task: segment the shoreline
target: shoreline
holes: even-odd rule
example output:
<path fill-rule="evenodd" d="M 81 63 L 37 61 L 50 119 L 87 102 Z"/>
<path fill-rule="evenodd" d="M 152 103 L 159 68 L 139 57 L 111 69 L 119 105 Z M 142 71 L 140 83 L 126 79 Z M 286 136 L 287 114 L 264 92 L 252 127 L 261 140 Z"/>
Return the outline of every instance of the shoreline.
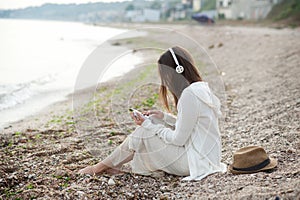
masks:
<path fill-rule="evenodd" d="M 86 113 L 80 113 L 82 117 L 94 116 L 93 107 L 97 108 L 97 121 L 92 118 L 87 121 L 90 126 L 86 128 L 87 135 L 79 135 L 74 124 L 74 119 L 70 118 L 71 113 L 63 113 L 63 108 L 70 106 L 70 100 L 47 108 L 43 114 L 45 118 L 40 119 L 41 124 L 33 118 L 20 122 L 10 129 L 6 129 L 7 137 L 0 138 L 3 159 L 0 166 L 0 172 L 5 181 L 0 183 L 2 190 L 2 198 L 16 198 L 45 197 L 45 187 L 48 199 L 60 197 L 83 198 L 121 198 L 145 198 L 210 198 L 229 199 L 276 198 L 294 199 L 299 198 L 300 192 L 300 166 L 297 160 L 299 154 L 300 140 L 299 132 L 300 104 L 299 83 L 298 79 L 300 59 L 300 41 L 296 36 L 300 34 L 295 29 L 291 30 L 255 29 L 260 31 L 254 32 L 250 29 L 223 27 L 194 27 L 182 30 L 182 26 L 176 26 L 175 30 L 180 30 L 194 38 L 203 45 L 222 71 L 227 96 L 224 120 L 221 127 L 223 149 L 222 154 L 222 163 L 231 164 L 233 152 L 244 146 L 251 145 L 263 146 L 269 155 L 277 159 L 279 163 L 278 168 L 271 173 L 262 172 L 248 175 L 214 174 L 198 182 L 182 182 L 180 177 L 164 174 L 159 177 L 143 176 L 127 173 L 123 175 L 111 176 L 79 176 L 71 173 L 87 165 L 94 164 L 104 157 L 114 148 L 136 127 L 132 122 L 126 121 L 128 113 L 122 111 L 117 117 L 124 117 L 124 124 L 116 124 L 116 115 L 111 117 L 110 106 L 114 107 L 116 111 L 121 111 L 125 104 L 128 92 L 135 82 L 142 82 L 153 78 L 142 73 L 128 73 L 127 80 L 115 79 L 114 84 L 119 84 L 122 90 L 114 86 L 102 85 L 100 98 L 92 103 Z M 92 154 L 88 152 L 86 144 L 93 141 L 106 147 L 105 151 L 100 148 Z M 138 95 L 137 101 L 143 101 L 149 94 L 141 92 L 156 88 L 142 89 Z M 134 40 L 129 44 L 124 40 L 120 45 L 142 45 L 133 43 L 141 41 Z M 109 103 L 113 94 L 115 98 L 120 97 L 120 102 Z M 117 183 L 113 186 L 108 185 L 110 177 Z M 53 121 L 48 127 L 42 126 L 49 121 Z M 49 108 L 53 113 L 56 117 L 49 116 Z M 152 107 L 152 103 L 146 106 Z"/>
<path fill-rule="evenodd" d="M 13 122 L 21 120 L 27 116 L 36 114 L 42 109 L 53 103 L 64 100 L 66 95 L 73 92 L 74 85 L 79 70 L 84 63 L 85 59 L 89 57 L 92 52 L 109 38 L 123 33 L 126 29 L 117 29 L 109 27 L 98 27 L 87 25 L 83 23 L 31 20 L 17 20 L 8 19 L 0 21 L 2 26 L 8 30 L 3 33 L 2 41 L 5 43 L 1 51 L 5 52 L 5 48 L 8 44 L 9 48 L 5 55 L 7 57 L 0 62 L 3 72 L 0 77 L 1 81 L 0 113 L 0 130 Z M 112 50 L 112 52 L 107 52 L 107 55 L 121 52 L 127 50 L 115 47 L 122 50 Z M 15 39 L 10 39 L 9 34 L 16 35 Z M 20 57 L 20 59 L 14 60 L 15 57 Z M 24 52 L 21 54 L 20 47 Z M 107 77 L 113 76 L 115 74 L 111 74 Z M 35 30 L 36 26 L 40 29 Z M 26 67 L 22 67 L 25 63 Z"/>

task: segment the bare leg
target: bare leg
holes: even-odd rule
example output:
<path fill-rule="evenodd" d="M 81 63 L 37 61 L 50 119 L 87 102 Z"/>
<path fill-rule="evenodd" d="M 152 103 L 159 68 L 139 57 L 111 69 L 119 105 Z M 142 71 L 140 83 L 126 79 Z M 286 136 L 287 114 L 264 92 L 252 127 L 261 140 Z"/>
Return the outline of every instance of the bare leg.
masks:
<path fill-rule="evenodd" d="M 134 155 L 134 152 L 129 150 L 129 144 L 128 146 L 129 141 L 127 137 L 123 143 L 119 146 L 106 158 L 102 161 L 95 165 L 86 167 L 86 168 L 80 170 L 79 173 L 82 174 L 100 174 L 106 171 L 107 172 L 113 174 L 122 172 L 120 170 L 123 164 L 124 164 L 132 160 Z"/>
<path fill-rule="evenodd" d="M 118 174 L 123 172 L 121 169 L 121 168 L 123 165 L 123 164 L 127 163 L 133 159 L 134 154 L 132 151 L 131 155 L 130 155 L 126 158 L 120 163 L 116 166 L 114 167 L 112 167 L 106 170 L 107 173 L 112 174 Z"/>

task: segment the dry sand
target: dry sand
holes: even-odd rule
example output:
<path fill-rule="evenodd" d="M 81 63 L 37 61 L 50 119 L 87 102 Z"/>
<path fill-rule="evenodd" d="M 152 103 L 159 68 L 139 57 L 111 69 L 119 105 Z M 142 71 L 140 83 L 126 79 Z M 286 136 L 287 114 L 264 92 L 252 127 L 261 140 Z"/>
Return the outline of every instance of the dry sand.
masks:
<path fill-rule="evenodd" d="M 39 115 L 28 118 L 5 129 L 1 135 L 0 146 L 0 197 L 4 199 L 27 199 L 31 198 L 42 199 L 273 199 L 277 197 L 287 199 L 300 199 L 300 166 L 299 162 L 300 136 L 300 33 L 300 29 L 285 29 L 279 30 L 260 27 L 235 27 L 219 26 L 211 27 L 178 25 L 170 27 L 190 36 L 199 42 L 206 49 L 221 71 L 227 98 L 224 108 L 224 118 L 221 124 L 221 129 L 223 146 L 222 161 L 227 164 L 232 163 L 232 153 L 243 146 L 256 145 L 263 146 L 270 155 L 278 160 L 278 167 L 271 172 L 262 172 L 248 175 L 214 174 L 198 182 L 182 182 L 181 177 L 160 173 L 153 176 L 142 176 L 129 173 L 113 176 L 79 176 L 71 172 L 77 170 L 89 164 L 93 164 L 109 153 L 106 149 L 93 149 L 98 158 L 94 157 L 87 151 L 86 142 L 90 139 L 103 138 L 95 141 L 100 143 L 104 141 L 110 150 L 114 148 L 136 127 L 129 121 L 122 124 L 116 124 L 110 115 L 110 111 L 107 106 L 110 100 L 109 85 L 101 94 L 101 100 L 96 102 L 98 120 L 90 119 L 92 126 L 85 128 L 86 135 L 78 135 L 74 122 L 71 111 L 71 100 L 51 106 Z M 90 117 L 89 113 L 85 112 L 81 117 Z M 159 42 L 158 37 L 150 38 Z M 122 99 L 117 106 L 122 106 Z"/>

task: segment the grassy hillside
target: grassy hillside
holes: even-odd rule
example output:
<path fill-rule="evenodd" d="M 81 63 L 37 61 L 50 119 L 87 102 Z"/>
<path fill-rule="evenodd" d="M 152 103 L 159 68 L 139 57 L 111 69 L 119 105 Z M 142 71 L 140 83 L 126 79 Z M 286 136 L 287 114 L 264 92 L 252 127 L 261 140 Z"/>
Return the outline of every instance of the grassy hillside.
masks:
<path fill-rule="evenodd" d="M 201 11 L 208 10 L 212 10 L 216 9 L 216 0 L 207 0 L 203 1 L 203 2 L 202 6 Z"/>
<path fill-rule="evenodd" d="M 291 25 L 299 26 L 300 24 L 300 0 L 284 0 L 279 4 L 275 5 L 272 10 L 267 17 L 269 19 L 276 21 L 282 21 L 287 23 Z"/>

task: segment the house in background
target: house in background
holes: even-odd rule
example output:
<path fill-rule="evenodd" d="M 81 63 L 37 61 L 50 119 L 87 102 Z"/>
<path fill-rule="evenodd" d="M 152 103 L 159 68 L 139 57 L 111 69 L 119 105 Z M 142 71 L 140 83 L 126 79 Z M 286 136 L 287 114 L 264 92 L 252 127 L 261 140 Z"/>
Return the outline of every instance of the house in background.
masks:
<path fill-rule="evenodd" d="M 183 0 L 180 2 L 184 5 L 187 5 L 187 7 L 192 8 L 192 11 L 196 12 L 200 10 L 203 2 L 201 1 L 203 0 Z"/>
<path fill-rule="evenodd" d="M 201 9 L 202 1 L 200 0 L 193 0 L 192 3 L 194 13 L 195 12 L 199 11 Z"/>
<path fill-rule="evenodd" d="M 160 10 L 152 9 L 144 9 L 140 10 L 133 10 L 127 11 L 124 18 L 126 21 L 133 22 L 156 22 L 160 21 L 160 14 L 161 16 Z"/>
<path fill-rule="evenodd" d="M 144 18 L 145 16 L 145 21 L 152 22 L 156 22 L 160 21 L 160 14 L 161 16 L 160 10 L 152 9 L 144 9 L 143 12 Z"/>
<path fill-rule="evenodd" d="M 282 1 L 280 0 L 217 0 L 216 2 L 216 6 L 219 18 L 234 19 L 240 19 L 255 20 L 264 19 L 268 14 L 271 10 L 274 5 Z"/>
<path fill-rule="evenodd" d="M 169 15 L 168 21 L 172 21 L 181 20 L 187 18 L 189 11 L 189 7 L 186 7 L 186 4 L 178 3 L 174 6 L 176 7 L 171 8 L 170 13 L 170 17 Z"/>
<path fill-rule="evenodd" d="M 197 12 L 200 11 L 203 1 L 204 0 L 182 0 L 181 3 L 177 3 L 171 10 L 169 19 L 167 20 L 171 21 L 180 20 L 184 19 L 191 18 L 193 12 Z"/>

